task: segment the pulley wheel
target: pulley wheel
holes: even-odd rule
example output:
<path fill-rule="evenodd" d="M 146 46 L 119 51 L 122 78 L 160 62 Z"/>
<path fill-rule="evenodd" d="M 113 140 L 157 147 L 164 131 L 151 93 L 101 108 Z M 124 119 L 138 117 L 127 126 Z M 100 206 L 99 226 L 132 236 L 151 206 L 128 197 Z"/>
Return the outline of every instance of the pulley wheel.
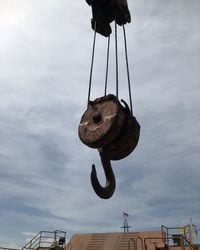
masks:
<path fill-rule="evenodd" d="M 109 156 L 110 160 L 120 160 L 128 156 L 134 150 L 137 145 L 139 140 L 140 130 L 140 126 L 135 117 L 131 115 L 128 115 L 125 120 L 124 123 L 124 124 L 120 132 L 116 138 L 108 147 Z"/>
<path fill-rule="evenodd" d="M 122 128 L 125 118 L 125 114 L 122 106 L 116 96 L 110 94 L 106 96 L 101 97 L 89 102 L 89 106 L 83 115 L 81 119 L 78 131 L 80 140 L 89 147 L 94 148 L 100 148 L 111 143 L 117 136 Z"/>

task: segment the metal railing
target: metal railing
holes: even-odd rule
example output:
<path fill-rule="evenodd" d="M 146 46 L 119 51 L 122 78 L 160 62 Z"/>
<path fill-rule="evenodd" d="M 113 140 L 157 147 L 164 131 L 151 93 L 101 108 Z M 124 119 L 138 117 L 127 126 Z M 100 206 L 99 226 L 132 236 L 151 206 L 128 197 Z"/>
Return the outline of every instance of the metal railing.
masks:
<path fill-rule="evenodd" d="M 58 230 L 52 232 L 48 231 L 41 231 L 30 240 L 25 246 L 20 249 L 23 250 L 34 250 L 40 248 L 52 248 L 56 246 L 62 246 L 64 247 L 66 239 L 66 232 Z"/>
<path fill-rule="evenodd" d="M 170 240 L 172 240 L 175 244 L 175 242 L 178 243 L 180 238 L 181 238 L 182 241 L 182 238 L 185 246 L 189 246 L 190 248 L 194 248 L 193 247 L 187 238 L 187 236 L 186 227 L 189 225 L 187 225 L 183 227 L 181 227 L 181 229 L 184 231 L 181 233 L 177 233 L 180 229 L 180 227 L 167 227 L 163 225 L 161 225 L 162 236 L 166 238 L 166 242 L 169 246 L 170 244 Z"/>
<path fill-rule="evenodd" d="M 179 234 L 181 235 L 166 236 L 162 237 L 148 237 L 143 239 L 140 237 L 134 238 L 130 238 L 128 244 L 128 250 L 135 249 L 133 250 L 138 250 L 138 240 L 140 240 L 141 244 L 141 249 L 144 250 L 148 250 L 148 241 L 151 241 L 150 244 L 155 244 L 155 246 L 158 244 L 162 243 L 166 245 L 166 247 L 174 246 L 178 246 L 181 247 L 182 250 L 186 250 L 185 249 L 186 246 L 193 250 L 193 246 L 191 246 L 190 242 L 185 239 L 183 235 Z M 133 247 L 131 247 L 131 242 L 133 242 Z M 186 241 L 186 245 L 185 243 Z"/>
<path fill-rule="evenodd" d="M 143 239 L 141 237 L 137 237 L 135 238 L 130 238 L 128 244 L 128 250 L 131 250 L 131 242 L 133 242 L 133 249 L 136 250 L 138 249 L 138 239 L 141 243 L 142 250 L 144 250 Z"/>
<path fill-rule="evenodd" d="M 153 241 L 152 240 L 159 240 L 159 242 L 155 241 L 153 243 L 154 245 L 155 243 L 155 245 L 160 243 L 160 241 L 161 239 L 163 243 L 166 244 L 167 247 L 174 246 L 180 246 L 182 250 L 185 250 L 184 237 L 181 235 L 177 235 L 179 236 L 169 237 L 149 237 L 144 239 L 144 241 L 145 249 L 147 250 L 147 241 L 149 240 Z M 181 243 L 179 245 L 169 244 L 165 243 L 168 242 L 170 241 L 168 240 L 173 240 L 176 239 Z"/>
<path fill-rule="evenodd" d="M 0 250 L 18 250 L 20 249 L 6 247 L 0 247 Z"/>

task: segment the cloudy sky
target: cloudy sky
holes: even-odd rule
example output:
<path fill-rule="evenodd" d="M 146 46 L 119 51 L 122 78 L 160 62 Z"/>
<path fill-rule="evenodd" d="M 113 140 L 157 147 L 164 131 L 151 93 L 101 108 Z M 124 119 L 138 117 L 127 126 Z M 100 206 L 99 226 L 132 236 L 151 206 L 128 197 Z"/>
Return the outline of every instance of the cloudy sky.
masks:
<path fill-rule="evenodd" d="M 91 187 L 90 178 L 91 165 L 95 162 L 100 182 L 105 182 L 97 150 L 91 149 L 80 142 L 77 131 L 81 116 L 86 109 L 87 93 L 91 56 L 93 33 L 90 27 L 91 10 L 84 0 L 75 1 L 53 0 L 0 0 L 0 215 L 0 246 L 22 247 L 27 239 L 41 230 L 65 230 L 69 239 L 73 233 L 121 231 L 123 210 L 129 214 L 129 223 L 134 231 L 145 230 L 159 230 L 161 224 L 168 226 L 186 225 L 191 217 L 195 224 L 200 227 L 200 80 L 200 0 L 129 0 L 129 6 L 132 16 L 132 23 L 126 26 L 133 100 L 134 113 L 141 126 L 141 134 L 139 144 L 133 153 L 124 160 L 112 162 L 117 184 L 115 193 L 111 199 L 105 200 L 98 198 Z M 91 96 L 92 100 L 103 95 L 105 71 L 106 39 L 98 35 L 95 58 L 93 85 Z M 119 97 L 127 100 L 127 81 L 124 63 L 124 51 L 121 28 L 119 28 L 119 63 L 120 71 L 119 82 L 120 86 Z M 111 59 L 108 83 L 110 93 L 115 93 L 114 40 L 111 36 Z"/>

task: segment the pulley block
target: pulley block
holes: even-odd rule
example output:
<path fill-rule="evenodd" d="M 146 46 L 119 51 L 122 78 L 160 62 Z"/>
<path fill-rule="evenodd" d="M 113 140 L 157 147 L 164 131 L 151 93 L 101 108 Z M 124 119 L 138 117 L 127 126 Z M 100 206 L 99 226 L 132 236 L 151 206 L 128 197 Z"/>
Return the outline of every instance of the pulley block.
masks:
<path fill-rule="evenodd" d="M 127 114 L 122 128 L 115 140 L 108 145 L 107 149 L 109 153 L 109 156 L 110 160 L 120 160 L 126 157 L 131 153 L 132 153 L 135 148 L 137 145 L 139 140 L 140 130 L 140 126 L 138 122 L 135 117 L 130 114 L 130 115 Z"/>
<path fill-rule="evenodd" d="M 126 40 L 125 24 L 131 22 L 131 16 L 128 7 L 127 0 L 85 0 L 92 7 L 92 18 L 91 23 L 94 34 L 91 65 L 90 72 L 87 109 L 82 116 L 78 130 L 79 137 L 82 142 L 89 147 L 98 149 L 106 180 L 104 187 L 101 185 L 98 179 L 95 164 L 92 165 L 91 178 L 91 183 L 96 194 L 103 199 L 109 199 L 114 193 L 116 184 L 115 177 L 111 164 L 111 160 L 120 160 L 126 157 L 134 150 L 138 143 L 140 134 L 140 126 L 133 114 L 131 92 L 131 88 L 129 72 L 127 47 Z M 104 92 L 105 96 L 98 98 L 93 101 L 90 101 L 90 96 L 92 84 L 92 79 L 94 59 L 96 39 L 96 32 L 108 38 L 107 52 L 105 85 Z M 125 54 L 127 73 L 130 109 L 124 100 L 119 101 L 118 98 L 119 83 L 118 72 L 118 54 L 117 31 L 117 25 L 123 26 L 123 30 Z M 107 88 L 110 51 L 110 45 L 111 23 L 115 20 L 115 48 L 116 70 L 116 96 L 111 94 L 107 95 Z"/>
<path fill-rule="evenodd" d="M 89 147 L 94 148 L 101 148 L 111 143 L 118 135 L 124 125 L 125 115 L 124 109 L 115 95 L 110 94 L 105 96 L 101 97 L 89 102 L 89 106 L 83 115 L 81 119 L 78 131 L 80 140 Z"/>

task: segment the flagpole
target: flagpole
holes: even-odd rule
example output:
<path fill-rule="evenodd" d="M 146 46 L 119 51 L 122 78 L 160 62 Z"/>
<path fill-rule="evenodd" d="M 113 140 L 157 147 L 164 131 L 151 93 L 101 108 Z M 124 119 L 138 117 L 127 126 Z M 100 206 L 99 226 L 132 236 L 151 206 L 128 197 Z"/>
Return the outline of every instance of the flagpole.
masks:
<path fill-rule="evenodd" d="M 129 214 L 124 212 L 123 213 L 123 226 L 119 228 L 123 228 L 124 229 L 124 233 L 129 232 L 129 228 L 132 227 L 128 225 L 128 218 Z"/>

